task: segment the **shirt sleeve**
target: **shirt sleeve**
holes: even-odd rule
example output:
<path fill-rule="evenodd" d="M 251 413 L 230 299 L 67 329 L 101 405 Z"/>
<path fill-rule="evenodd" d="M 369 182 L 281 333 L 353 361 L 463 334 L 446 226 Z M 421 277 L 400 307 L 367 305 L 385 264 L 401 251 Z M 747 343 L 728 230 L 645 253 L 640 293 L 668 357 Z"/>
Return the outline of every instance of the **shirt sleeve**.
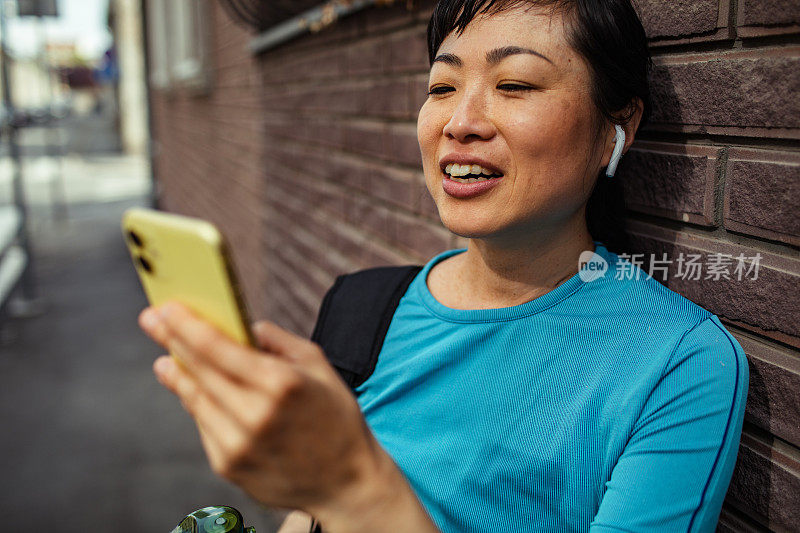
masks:
<path fill-rule="evenodd" d="M 616 532 L 711 532 L 715 530 L 724 497 L 730 482 L 738 451 L 746 400 L 749 374 L 746 357 L 740 345 L 713 314 L 687 332 L 676 347 L 657 384 L 646 401 L 628 442 L 612 472 L 591 527 L 591 533 Z"/>

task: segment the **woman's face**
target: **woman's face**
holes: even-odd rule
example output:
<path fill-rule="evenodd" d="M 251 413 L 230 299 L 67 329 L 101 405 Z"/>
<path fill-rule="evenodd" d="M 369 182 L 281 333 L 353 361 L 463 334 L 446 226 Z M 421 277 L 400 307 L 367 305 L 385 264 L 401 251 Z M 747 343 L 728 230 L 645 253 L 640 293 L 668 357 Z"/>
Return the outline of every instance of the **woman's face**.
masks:
<path fill-rule="evenodd" d="M 584 60 L 567 43 L 562 15 L 522 7 L 474 19 L 460 36 L 453 32 L 442 42 L 430 73 L 429 98 L 419 112 L 418 134 L 427 186 L 436 204 L 444 226 L 459 235 L 472 238 L 531 235 L 532 231 L 555 230 L 581 218 L 601 165 L 607 163 L 611 147 L 606 131 L 598 135 L 596 113 L 591 96 L 591 74 Z"/>

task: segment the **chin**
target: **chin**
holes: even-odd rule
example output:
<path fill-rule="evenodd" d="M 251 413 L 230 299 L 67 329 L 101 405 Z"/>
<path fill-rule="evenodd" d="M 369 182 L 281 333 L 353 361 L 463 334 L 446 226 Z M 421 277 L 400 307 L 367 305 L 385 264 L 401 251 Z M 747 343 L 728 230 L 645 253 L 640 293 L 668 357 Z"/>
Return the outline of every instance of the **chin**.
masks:
<path fill-rule="evenodd" d="M 498 232 L 501 228 L 497 227 L 496 222 L 478 220 L 467 217 L 463 217 L 442 215 L 440 209 L 440 217 L 443 224 L 450 232 L 460 237 L 472 239 L 478 239 L 488 237 Z"/>

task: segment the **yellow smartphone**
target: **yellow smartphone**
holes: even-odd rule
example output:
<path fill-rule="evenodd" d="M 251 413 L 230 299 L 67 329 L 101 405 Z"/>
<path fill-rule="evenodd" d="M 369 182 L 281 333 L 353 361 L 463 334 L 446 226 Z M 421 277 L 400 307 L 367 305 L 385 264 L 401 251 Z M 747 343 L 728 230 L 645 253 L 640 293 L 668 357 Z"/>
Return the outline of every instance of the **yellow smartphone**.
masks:
<path fill-rule="evenodd" d="M 130 208 L 123 214 L 122 227 L 125 241 L 146 295 L 151 305 L 158 306 L 170 300 L 178 301 L 239 343 L 251 346 L 255 345 L 245 304 L 241 294 L 230 255 L 224 237 L 214 225 L 205 220 L 141 208 Z"/>

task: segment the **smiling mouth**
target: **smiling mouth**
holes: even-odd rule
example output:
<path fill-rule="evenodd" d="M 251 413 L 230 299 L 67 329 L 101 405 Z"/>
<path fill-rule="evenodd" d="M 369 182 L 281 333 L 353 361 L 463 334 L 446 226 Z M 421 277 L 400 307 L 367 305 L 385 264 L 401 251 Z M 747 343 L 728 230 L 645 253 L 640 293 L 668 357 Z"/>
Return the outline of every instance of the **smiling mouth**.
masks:
<path fill-rule="evenodd" d="M 469 164 L 461 165 L 457 163 L 449 163 L 442 172 L 450 179 L 459 183 L 475 183 L 492 179 L 502 177 L 503 173 L 498 173 L 477 164 Z"/>

